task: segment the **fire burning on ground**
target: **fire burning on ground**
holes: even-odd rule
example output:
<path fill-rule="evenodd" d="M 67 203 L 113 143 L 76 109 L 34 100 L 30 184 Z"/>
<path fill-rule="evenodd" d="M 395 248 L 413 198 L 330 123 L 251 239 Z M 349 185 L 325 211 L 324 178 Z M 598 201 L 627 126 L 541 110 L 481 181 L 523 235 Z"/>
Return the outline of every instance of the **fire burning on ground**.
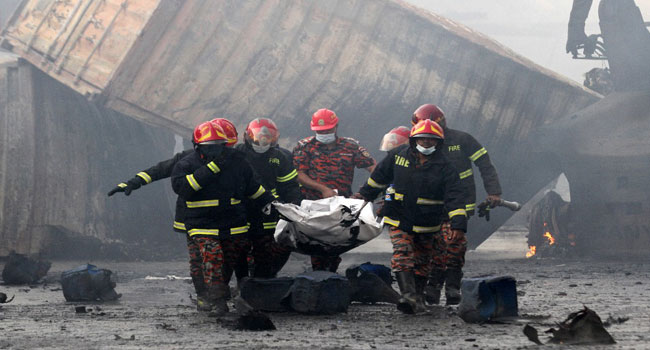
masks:
<path fill-rule="evenodd" d="M 532 208 L 529 220 L 529 225 L 528 242 L 529 250 L 526 254 L 526 258 L 539 257 L 566 257 L 573 254 L 575 250 L 577 236 L 572 233 L 567 233 L 570 229 L 567 225 L 567 219 L 569 203 L 562 200 L 560 196 L 555 192 L 551 191 Z"/>

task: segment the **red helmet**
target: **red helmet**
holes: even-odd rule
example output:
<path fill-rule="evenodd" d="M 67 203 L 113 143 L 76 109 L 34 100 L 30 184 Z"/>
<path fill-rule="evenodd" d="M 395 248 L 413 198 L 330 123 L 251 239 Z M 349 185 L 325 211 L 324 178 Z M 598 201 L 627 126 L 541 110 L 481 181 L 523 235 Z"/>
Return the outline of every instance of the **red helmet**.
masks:
<path fill-rule="evenodd" d="M 439 124 L 429 119 L 424 120 L 420 121 L 411 129 L 410 138 L 434 138 L 444 140 L 444 132 L 442 128 Z"/>
<path fill-rule="evenodd" d="M 199 124 L 195 129 L 193 135 L 193 143 L 197 145 L 218 144 L 223 144 L 227 142 L 227 138 L 225 132 L 220 126 L 215 123 L 210 121 Z"/>
<path fill-rule="evenodd" d="M 431 104 L 424 104 L 415 110 L 412 117 L 412 125 L 416 125 L 419 121 L 428 119 L 432 120 L 437 123 L 444 119 L 444 113 L 438 106 Z"/>
<path fill-rule="evenodd" d="M 269 145 L 274 146 L 276 145 L 279 137 L 279 131 L 275 123 L 271 119 L 265 118 L 256 118 L 247 125 L 245 137 L 248 142 L 263 146 Z"/>
<path fill-rule="evenodd" d="M 223 118 L 216 118 L 210 121 L 219 126 L 223 130 L 225 134 L 227 139 L 226 146 L 231 147 L 237 143 L 238 139 L 238 134 L 236 129 L 233 123 L 227 119 Z"/>
<path fill-rule="evenodd" d="M 382 151 L 389 151 L 399 146 L 407 143 L 409 139 L 410 135 L 410 129 L 405 126 L 399 126 L 394 128 L 384 135 L 379 150 Z"/>
<path fill-rule="evenodd" d="M 328 130 L 334 128 L 338 123 L 338 118 L 334 112 L 328 109 L 319 109 L 313 114 L 311 122 L 311 130 L 315 131 Z"/>

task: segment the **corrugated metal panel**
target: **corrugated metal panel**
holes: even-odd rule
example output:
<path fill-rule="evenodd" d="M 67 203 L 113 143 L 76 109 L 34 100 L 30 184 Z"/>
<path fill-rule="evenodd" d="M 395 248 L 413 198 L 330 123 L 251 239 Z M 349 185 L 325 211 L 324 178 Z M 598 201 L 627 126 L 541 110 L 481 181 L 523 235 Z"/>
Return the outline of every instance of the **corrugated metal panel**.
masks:
<path fill-rule="evenodd" d="M 6 256 L 11 249 L 23 253 L 40 253 L 68 258 L 119 256 L 141 257 L 166 256 L 183 249 L 183 243 L 171 230 L 172 217 L 172 194 L 167 183 L 152 184 L 127 198 L 121 195 L 108 198 L 106 192 L 144 167 L 170 156 L 174 145 L 173 135 L 168 131 L 146 125 L 118 113 L 94 105 L 78 94 L 57 82 L 25 62 L 19 63 L 17 59 L 0 52 L 0 83 L 0 256 Z"/>

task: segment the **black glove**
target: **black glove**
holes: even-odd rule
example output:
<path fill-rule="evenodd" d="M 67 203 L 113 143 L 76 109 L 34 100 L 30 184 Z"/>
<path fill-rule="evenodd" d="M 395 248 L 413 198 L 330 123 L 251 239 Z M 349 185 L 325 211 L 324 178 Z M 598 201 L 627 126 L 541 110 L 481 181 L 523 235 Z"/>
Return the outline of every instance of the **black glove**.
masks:
<path fill-rule="evenodd" d="M 124 183 L 118 184 L 115 188 L 108 192 L 109 197 L 118 192 L 124 192 L 125 195 L 128 196 L 130 195 L 132 191 L 137 189 L 146 183 L 143 179 L 137 176 Z"/>

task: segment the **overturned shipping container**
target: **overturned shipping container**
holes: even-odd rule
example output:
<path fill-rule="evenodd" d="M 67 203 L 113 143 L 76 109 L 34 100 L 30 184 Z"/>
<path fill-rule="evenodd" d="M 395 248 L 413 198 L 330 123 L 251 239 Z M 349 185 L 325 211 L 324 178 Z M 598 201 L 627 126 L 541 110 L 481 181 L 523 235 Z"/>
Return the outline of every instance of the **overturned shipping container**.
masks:
<path fill-rule="evenodd" d="M 135 170 L 171 155 L 174 145 L 174 137 L 169 131 L 147 125 L 110 110 L 95 106 L 80 95 L 36 69 L 30 64 L 12 54 L 0 52 L 0 256 L 6 256 L 11 251 L 63 258 L 89 258 L 124 257 L 136 259 L 168 256 L 183 250 L 183 242 L 171 230 L 173 216 L 168 183 L 154 185 L 131 196 L 107 199 L 106 192 L 125 176 L 125 172 Z"/>
<path fill-rule="evenodd" d="M 438 16 L 397 1 L 383 0 L 312 1 L 202 0 L 114 0 L 92 1 L 24 0 L 3 31 L 2 45 L 23 57 L 57 80 L 109 107 L 135 118 L 185 133 L 199 122 L 217 116 L 229 117 L 241 126 L 254 117 L 272 117 L 281 127 L 284 145 L 289 145 L 309 134 L 309 116 L 320 107 L 333 108 L 341 118 L 340 134 L 357 138 L 378 157 L 382 156 L 375 148 L 384 133 L 396 125 L 408 125 L 412 111 L 423 103 L 437 103 L 446 111 L 450 127 L 471 132 L 487 147 L 499 171 L 505 194 L 509 199 L 524 201 L 555 176 L 538 160 L 527 156 L 533 146 L 527 142 L 530 132 L 546 122 L 580 109 L 598 100 L 599 96 L 523 58 L 476 32 Z M 479 243 L 507 218 L 508 214 L 503 211 L 492 213 L 493 220 L 473 229 L 470 241 L 473 246 Z"/>

